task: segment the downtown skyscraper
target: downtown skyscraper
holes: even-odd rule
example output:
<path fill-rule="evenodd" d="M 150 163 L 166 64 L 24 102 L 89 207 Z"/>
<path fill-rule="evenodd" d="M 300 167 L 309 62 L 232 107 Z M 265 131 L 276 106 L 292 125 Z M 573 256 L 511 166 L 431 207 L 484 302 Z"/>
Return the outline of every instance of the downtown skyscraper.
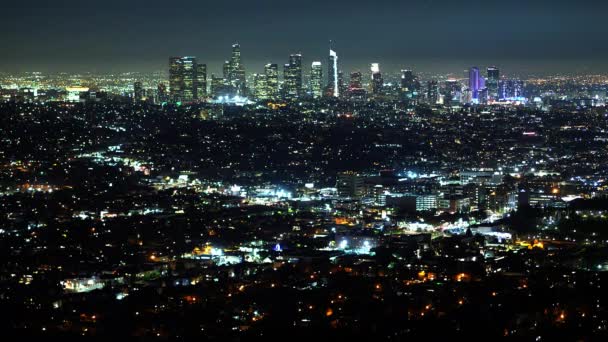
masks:
<path fill-rule="evenodd" d="M 401 72 L 401 77 L 400 92 L 402 97 L 409 100 L 412 100 L 416 98 L 420 89 L 420 84 L 418 78 L 414 74 L 412 70 L 407 69 L 403 69 Z"/>
<path fill-rule="evenodd" d="M 197 63 L 196 57 L 171 57 L 169 60 L 169 77 L 170 97 L 171 101 L 178 102 L 188 102 L 203 99 L 206 95 L 206 65 Z"/>
<path fill-rule="evenodd" d="M 485 79 L 480 74 L 479 67 L 473 67 L 469 69 L 468 78 L 468 86 L 470 94 L 470 101 L 473 103 L 480 103 L 483 96 L 482 92 L 485 88 Z"/>
<path fill-rule="evenodd" d="M 383 78 L 380 69 L 379 63 L 372 63 L 370 67 L 371 73 L 371 93 L 374 95 L 378 95 L 381 93 L 383 86 Z"/>
<path fill-rule="evenodd" d="M 328 81 L 327 86 L 329 95 L 335 97 L 339 97 L 340 95 L 338 75 L 338 56 L 336 52 L 330 48 L 329 52 L 328 65 Z"/>
<path fill-rule="evenodd" d="M 241 58 L 241 52 L 240 45 L 236 43 L 232 45 L 232 52 L 230 60 L 224 63 L 224 75 L 225 81 L 228 85 L 233 87 L 237 95 L 243 96 L 246 92 L 246 83 L 245 70 Z"/>
<path fill-rule="evenodd" d="M 278 65 L 270 63 L 265 65 L 264 72 L 266 78 L 267 94 L 268 98 L 273 99 L 277 99 L 279 96 L 279 84 Z"/>
<path fill-rule="evenodd" d="M 292 54 L 289 59 L 289 63 L 284 65 L 284 93 L 286 98 L 297 98 L 302 96 L 302 54 Z"/>
<path fill-rule="evenodd" d="M 310 85 L 311 91 L 313 98 L 317 99 L 323 96 L 323 76 L 322 63 L 318 61 L 314 61 L 316 62 L 312 62 L 311 69 L 310 81 Z"/>
<path fill-rule="evenodd" d="M 500 73 L 497 67 L 492 66 L 487 68 L 487 80 L 486 84 L 488 91 L 488 95 L 490 99 L 495 100 L 499 100 L 499 91 Z"/>

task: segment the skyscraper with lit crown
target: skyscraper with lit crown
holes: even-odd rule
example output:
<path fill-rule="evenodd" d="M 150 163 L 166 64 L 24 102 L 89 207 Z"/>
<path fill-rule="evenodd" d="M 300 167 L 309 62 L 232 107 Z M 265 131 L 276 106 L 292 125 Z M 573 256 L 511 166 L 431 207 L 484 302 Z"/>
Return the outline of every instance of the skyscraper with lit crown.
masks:
<path fill-rule="evenodd" d="M 338 56 L 336 52 L 330 48 L 329 52 L 328 67 L 328 84 L 327 86 L 329 94 L 334 97 L 340 97 L 338 74 Z"/>
<path fill-rule="evenodd" d="M 179 102 L 187 102 L 197 100 L 205 96 L 206 80 L 206 65 L 197 63 L 196 57 L 171 57 L 169 60 L 169 76 L 170 96 L 172 101 Z"/>
<path fill-rule="evenodd" d="M 499 81 L 500 76 L 499 69 L 493 66 L 487 68 L 487 80 L 486 84 L 488 89 L 488 95 L 490 99 L 495 100 L 499 100 Z"/>
<path fill-rule="evenodd" d="M 267 95 L 269 99 L 277 99 L 279 96 L 279 90 L 278 69 L 278 65 L 269 63 L 265 65 L 265 70 L 264 70 L 266 78 L 267 91 Z"/>
<path fill-rule="evenodd" d="M 232 45 L 232 54 L 227 66 L 225 66 L 225 73 L 227 70 L 229 84 L 234 87 L 238 95 L 244 95 L 246 90 L 246 83 L 245 70 L 241 58 L 241 52 L 240 45 L 236 43 Z"/>
<path fill-rule="evenodd" d="M 311 66 L 310 85 L 312 96 L 316 99 L 321 97 L 323 92 L 323 88 L 322 84 L 323 80 L 322 69 L 322 63 L 318 61 L 314 61 Z"/>
<path fill-rule="evenodd" d="M 372 63 L 370 68 L 372 76 L 371 77 L 371 93 L 375 95 L 379 95 L 381 93 L 383 86 L 383 80 L 382 75 L 380 71 L 379 63 Z"/>
<path fill-rule="evenodd" d="M 286 98 L 299 98 L 302 94 L 302 54 L 292 54 L 289 59 L 289 63 L 284 65 L 284 92 Z"/>

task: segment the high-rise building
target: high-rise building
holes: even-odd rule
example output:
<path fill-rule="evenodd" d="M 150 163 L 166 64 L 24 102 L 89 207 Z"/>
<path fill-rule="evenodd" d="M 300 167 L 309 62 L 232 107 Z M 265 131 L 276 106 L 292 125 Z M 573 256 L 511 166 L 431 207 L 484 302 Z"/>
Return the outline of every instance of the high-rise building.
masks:
<path fill-rule="evenodd" d="M 168 102 L 169 99 L 168 98 L 167 94 L 166 85 L 163 83 L 159 83 L 157 87 L 157 102 L 160 103 Z"/>
<path fill-rule="evenodd" d="M 296 98 L 301 97 L 302 93 L 302 54 L 292 54 L 289 59 L 289 63 L 284 65 L 284 93 L 287 98 Z"/>
<path fill-rule="evenodd" d="M 254 74 L 253 76 L 254 90 L 254 97 L 258 100 L 264 100 L 268 99 L 268 93 L 267 78 L 266 74 Z"/>
<path fill-rule="evenodd" d="M 420 90 L 420 84 L 418 78 L 414 75 L 412 70 L 405 69 L 401 71 L 401 86 L 400 91 L 403 98 L 410 100 L 416 99 Z"/>
<path fill-rule="evenodd" d="M 493 100 L 499 100 L 499 85 L 500 75 L 498 67 L 487 67 L 487 80 L 486 85 L 488 89 L 488 96 Z"/>
<path fill-rule="evenodd" d="M 265 64 L 265 72 L 267 88 L 267 94 L 268 98 L 273 99 L 278 99 L 279 95 L 278 64 Z"/>
<path fill-rule="evenodd" d="M 224 96 L 227 91 L 227 89 L 230 87 L 226 85 L 225 78 L 213 75 L 211 77 L 211 89 L 210 89 L 212 97 L 216 98 L 220 96 Z"/>
<path fill-rule="evenodd" d="M 462 87 L 460 82 L 456 80 L 450 79 L 445 82 L 445 99 L 444 104 L 448 105 L 455 104 L 461 102 L 462 92 Z"/>
<path fill-rule="evenodd" d="M 235 88 L 238 95 L 244 95 L 246 91 L 246 85 L 245 70 L 241 58 L 241 52 L 240 45 L 236 43 L 232 45 L 232 53 L 231 58 L 229 62 L 228 69 L 228 80 L 230 84 Z"/>
<path fill-rule="evenodd" d="M 371 93 L 375 95 L 379 95 L 381 93 L 383 86 L 383 80 L 382 75 L 380 71 L 380 68 L 379 63 L 372 63 L 370 67 L 371 71 Z"/>
<path fill-rule="evenodd" d="M 201 99 L 205 99 L 207 96 L 207 68 L 206 64 L 197 64 L 196 68 L 196 82 L 197 82 L 196 86 L 197 94 L 196 99 L 201 100 Z"/>
<path fill-rule="evenodd" d="M 350 73 L 350 81 L 348 89 L 348 96 L 349 100 L 357 102 L 358 101 L 364 101 L 366 98 L 366 92 L 363 87 L 362 78 L 362 73 L 358 71 Z"/>
<path fill-rule="evenodd" d="M 480 75 L 480 71 L 477 67 L 473 67 L 469 69 L 468 78 L 468 86 L 472 103 L 480 103 L 480 95 L 485 87 L 485 79 Z"/>
<path fill-rule="evenodd" d="M 230 61 L 225 61 L 223 65 L 223 77 L 225 85 L 231 84 L 230 83 L 231 66 Z"/>
<path fill-rule="evenodd" d="M 349 90 L 357 89 L 361 89 L 363 88 L 362 81 L 362 74 L 360 71 L 356 71 L 351 73 L 350 78 Z"/>
<path fill-rule="evenodd" d="M 520 80 L 514 79 L 507 79 L 509 80 L 504 80 L 500 82 L 499 91 L 499 99 L 515 100 L 524 97 L 524 82 Z"/>
<path fill-rule="evenodd" d="M 311 69 L 310 81 L 310 85 L 311 91 L 313 98 L 317 99 L 321 97 L 323 92 L 323 88 L 322 84 L 323 82 L 322 67 L 322 63 L 318 61 L 314 61 L 316 62 L 312 62 Z"/>
<path fill-rule="evenodd" d="M 169 79 L 170 97 L 170 101 L 180 102 L 183 95 L 183 89 L 184 85 L 183 79 L 182 64 L 181 57 L 171 57 L 169 60 Z"/>
<path fill-rule="evenodd" d="M 437 104 L 439 101 L 439 91 L 438 82 L 435 80 L 431 80 L 427 82 L 427 100 L 429 104 L 434 105 L 432 104 Z"/>
<path fill-rule="evenodd" d="M 327 86 L 329 94 L 334 97 L 339 97 L 340 95 L 338 75 L 338 55 L 334 50 L 330 49 L 329 53 L 328 66 L 328 84 Z"/>
<path fill-rule="evenodd" d="M 169 61 L 170 66 L 169 75 L 170 96 L 172 101 L 179 102 L 187 102 L 197 100 L 199 99 L 199 90 L 201 79 L 206 76 L 206 66 L 201 67 L 197 64 L 196 57 L 171 57 Z M 205 75 L 199 77 L 198 73 L 204 71 Z"/>
<path fill-rule="evenodd" d="M 134 88 L 133 99 L 135 102 L 140 101 L 144 98 L 144 92 L 142 84 L 140 81 L 136 81 L 134 84 Z"/>
<path fill-rule="evenodd" d="M 345 93 L 347 89 L 346 84 L 344 80 L 344 74 L 342 70 L 339 70 L 338 73 L 338 87 L 340 95 Z"/>
<path fill-rule="evenodd" d="M 364 181 L 363 177 L 359 174 L 354 172 L 348 171 L 346 172 L 342 172 L 337 175 L 337 182 L 336 186 L 339 197 L 350 198 L 358 198 L 364 195 Z"/>

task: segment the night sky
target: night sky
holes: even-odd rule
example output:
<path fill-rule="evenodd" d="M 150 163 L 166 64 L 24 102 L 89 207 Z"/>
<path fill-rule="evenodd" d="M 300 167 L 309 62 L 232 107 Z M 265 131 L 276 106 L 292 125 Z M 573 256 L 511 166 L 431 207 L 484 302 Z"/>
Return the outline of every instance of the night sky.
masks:
<path fill-rule="evenodd" d="M 495 64 L 512 72 L 575 72 L 608 71 L 608 27 L 605 23 L 608 9 L 608 0 L 529 0 L 479 1 L 430 0 L 424 1 L 398 0 L 361 1 L 357 0 L 292 1 L 246 0 L 216 1 L 198 0 L 124 0 L 120 1 L 28 0 L 3 4 L 0 13 L 0 72 L 29 71 L 142 71 L 165 70 L 170 55 L 193 55 L 205 62 L 213 73 L 220 70 L 222 61 L 228 58 L 231 44 L 236 41 L 241 42 L 243 59 L 248 72 L 259 72 L 265 62 L 285 63 L 290 53 L 301 52 L 307 66 L 314 60 L 326 62 L 328 40 L 333 39 L 345 71 L 364 67 L 371 62 L 380 62 L 384 70 L 409 67 L 424 71 L 452 71 L 459 74 L 466 66 Z"/>

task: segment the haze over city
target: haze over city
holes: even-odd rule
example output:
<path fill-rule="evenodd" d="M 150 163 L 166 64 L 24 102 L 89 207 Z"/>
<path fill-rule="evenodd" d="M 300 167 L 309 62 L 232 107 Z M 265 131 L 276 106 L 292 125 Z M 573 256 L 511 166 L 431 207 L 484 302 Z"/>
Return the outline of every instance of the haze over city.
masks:
<path fill-rule="evenodd" d="M 603 43 L 608 30 L 603 22 L 608 3 L 596 0 L 568 1 L 485 1 L 475 0 L 464 2 L 442 0 L 422 1 L 314 1 L 295 2 L 238 0 L 229 2 L 187 1 L 108 1 L 93 3 L 72 0 L 48 1 L 36 0 L 24 3 L 12 2 L 4 5 L 0 18 L 1 25 L 0 40 L 7 46 L 0 57 L 0 71 L 93 72 L 157 71 L 164 68 L 166 55 L 194 55 L 205 61 L 213 72 L 219 70 L 227 52 L 226 46 L 238 41 L 242 46 L 245 65 L 248 69 L 260 68 L 264 64 L 282 59 L 286 54 L 300 52 L 308 60 L 317 60 L 324 56 L 329 40 L 333 40 L 344 59 L 344 69 L 363 69 L 369 62 L 380 61 L 390 72 L 405 67 L 413 67 L 426 72 L 459 72 L 470 64 L 487 65 L 500 65 L 517 73 L 555 73 L 607 71 L 608 47 Z"/>

